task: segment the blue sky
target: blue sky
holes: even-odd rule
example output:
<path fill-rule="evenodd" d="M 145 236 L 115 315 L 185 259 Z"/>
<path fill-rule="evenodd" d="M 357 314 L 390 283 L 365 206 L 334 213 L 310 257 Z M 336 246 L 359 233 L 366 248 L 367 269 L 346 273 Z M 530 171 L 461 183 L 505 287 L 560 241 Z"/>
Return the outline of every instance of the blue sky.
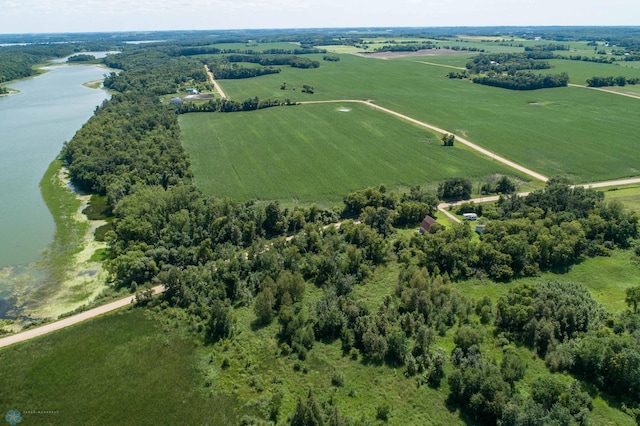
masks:
<path fill-rule="evenodd" d="M 61 32 L 148 30 L 195 29 L 294 28 L 325 27 L 410 26 L 575 25 L 640 25 L 640 4 L 635 0 L 393 0 L 153 0 L 0 0 L 0 33 Z"/>

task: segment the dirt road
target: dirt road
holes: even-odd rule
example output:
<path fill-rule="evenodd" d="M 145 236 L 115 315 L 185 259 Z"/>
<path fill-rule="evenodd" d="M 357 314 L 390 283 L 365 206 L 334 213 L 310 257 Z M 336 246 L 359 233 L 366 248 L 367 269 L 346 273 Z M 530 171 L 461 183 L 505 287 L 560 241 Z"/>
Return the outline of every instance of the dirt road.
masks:
<path fill-rule="evenodd" d="M 603 88 L 593 87 L 589 87 L 584 85 L 572 84 L 568 84 L 568 86 L 574 87 L 578 87 L 587 89 L 596 90 L 600 91 L 617 95 L 624 96 L 637 99 L 640 99 L 640 95 L 637 95 L 610 90 Z"/>
<path fill-rule="evenodd" d="M 214 78 L 214 76 L 207 65 L 205 65 L 205 70 L 211 82 L 214 86 L 216 90 L 219 94 L 222 99 L 227 99 L 227 97 L 220 86 Z"/>
<path fill-rule="evenodd" d="M 415 61 L 415 62 L 423 64 L 436 66 L 454 69 L 461 70 L 465 70 L 466 72 L 466 68 L 462 67 L 455 66 L 442 64 L 435 63 L 431 62 L 421 61 Z"/>
<path fill-rule="evenodd" d="M 476 204 L 488 202 L 494 202 L 498 200 L 500 196 L 485 196 L 487 197 L 482 197 L 450 203 L 440 203 L 437 208 L 440 211 L 452 220 L 456 222 L 462 222 L 459 218 L 447 210 L 447 208 L 457 206 L 466 203 L 474 203 Z M 602 188 L 634 184 L 640 183 L 640 177 L 636 178 L 632 178 L 597 182 L 574 185 L 572 187 L 579 186 L 595 189 L 596 188 Z M 523 192 L 516 195 L 523 197 L 527 196 L 531 192 Z"/>
<path fill-rule="evenodd" d="M 453 133 L 433 125 L 428 124 L 395 111 L 378 105 L 369 100 L 365 101 L 361 100 L 331 100 L 329 101 L 312 101 L 300 102 L 300 104 L 329 103 L 360 103 L 418 125 L 443 134 L 451 134 Z M 457 141 L 482 154 L 492 159 L 502 163 L 510 167 L 541 181 L 545 182 L 549 179 L 545 176 L 498 155 L 471 142 L 459 136 L 454 135 Z"/>
<path fill-rule="evenodd" d="M 130 296 L 125 298 L 63 319 L 43 326 L 31 329 L 6 337 L 0 339 L 0 348 L 16 343 L 28 340 L 78 323 L 112 311 L 119 308 L 129 305 L 135 301 L 135 296 Z M 162 293 L 164 290 L 163 286 L 157 286 L 152 289 L 154 294 Z"/>

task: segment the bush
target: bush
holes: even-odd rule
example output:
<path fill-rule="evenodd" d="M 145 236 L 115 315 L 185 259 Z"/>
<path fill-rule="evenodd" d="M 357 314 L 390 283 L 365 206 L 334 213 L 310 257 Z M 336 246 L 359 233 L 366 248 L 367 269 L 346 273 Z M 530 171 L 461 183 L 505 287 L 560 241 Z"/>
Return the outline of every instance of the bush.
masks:
<path fill-rule="evenodd" d="M 343 373 L 341 372 L 337 372 L 332 376 L 331 383 L 332 385 L 336 387 L 343 387 L 345 378 Z"/>
<path fill-rule="evenodd" d="M 382 403 L 384 404 L 379 404 L 376 409 L 376 419 L 386 422 L 389 420 L 389 417 L 391 409 L 390 405 L 387 403 Z"/>

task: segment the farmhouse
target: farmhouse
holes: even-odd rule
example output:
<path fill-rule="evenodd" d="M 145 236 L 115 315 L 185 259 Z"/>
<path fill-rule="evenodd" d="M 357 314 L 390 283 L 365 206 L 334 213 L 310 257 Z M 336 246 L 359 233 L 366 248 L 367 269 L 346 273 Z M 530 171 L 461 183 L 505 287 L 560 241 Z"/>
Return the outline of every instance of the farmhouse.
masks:
<path fill-rule="evenodd" d="M 422 234 L 426 232 L 430 232 L 431 229 L 433 225 L 439 225 L 437 221 L 433 218 L 431 216 L 427 215 L 423 220 L 420 225 L 420 230 L 418 231 Z"/>
<path fill-rule="evenodd" d="M 184 90 L 191 95 L 196 95 L 198 94 L 198 90 L 195 88 L 188 88 Z"/>

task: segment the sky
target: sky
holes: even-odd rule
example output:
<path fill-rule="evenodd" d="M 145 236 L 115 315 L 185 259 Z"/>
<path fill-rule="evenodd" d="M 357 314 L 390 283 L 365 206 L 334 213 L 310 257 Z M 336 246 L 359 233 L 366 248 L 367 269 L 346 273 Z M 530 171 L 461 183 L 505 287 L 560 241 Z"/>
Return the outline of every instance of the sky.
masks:
<path fill-rule="evenodd" d="M 0 0 L 0 33 L 93 32 L 165 30 L 209 30 L 232 29 L 357 27 L 409 27 L 460 26 L 635 25 L 640 25 L 640 3 L 636 0 L 376 0 Z"/>

